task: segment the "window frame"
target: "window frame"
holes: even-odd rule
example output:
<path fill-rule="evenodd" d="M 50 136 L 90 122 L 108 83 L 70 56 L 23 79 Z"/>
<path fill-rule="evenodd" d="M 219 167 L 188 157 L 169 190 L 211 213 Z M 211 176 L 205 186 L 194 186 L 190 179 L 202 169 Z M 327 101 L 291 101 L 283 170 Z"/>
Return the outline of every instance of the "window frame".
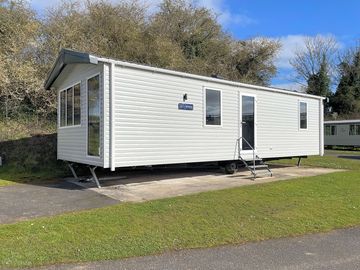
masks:
<path fill-rule="evenodd" d="M 309 123 L 308 122 L 309 117 L 308 116 L 308 102 L 303 100 L 299 100 L 298 103 L 298 130 L 300 131 L 304 131 L 308 130 Z M 302 128 L 301 125 L 301 103 L 305 103 L 306 105 L 306 128 Z"/>
<path fill-rule="evenodd" d="M 203 127 L 216 128 L 222 128 L 223 126 L 223 99 L 222 90 L 217 88 L 204 86 L 203 89 Z M 208 90 L 216 91 L 220 92 L 220 125 L 208 125 L 206 122 L 206 111 L 207 107 L 206 98 L 206 91 Z"/>
<path fill-rule="evenodd" d="M 97 73 L 91 75 L 85 78 L 86 103 L 86 153 L 86 157 L 90 159 L 97 160 L 102 160 L 103 153 L 102 149 L 103 139 L 102 141 L 103 136 L 102 132 L 103 114 L 104 114 L 103 109 L 104 104 L 101 102 L 101 98 L 103 94 L 102 92 L 104 88 L 101 76 L 101 72 L 97 72 Z M 88 88 L 88 80 L 97 76 L 99 76 L 99 103 L 100 107 L 99 130 L 99 155 L 97 156 L 91 155 L 90 156 L 88 152 L 89 148 L 89 138 L 88 134 L 89 130 L 89 124 L 88 120 L 89 112 L 89 106 L 88 101 L 89 97 Z"/>
<path fill-rule="evenodd" d="M 73 83 L 66 87 L 65 87 L 58 91 L 58 129 L 64 129 L 77 127 L 81 127 L 81 81 L 76 81 L 78 82 Z M 75 101 L 74 94 L 74 86 L 77 86 L 75 85 L 80 85 L 80 124 L 74 125 L 74 99 Z M 73 125 L 67 125 L 67 90 L 69 89 L 71 88 L 73 93 L 72 95 L 72 99 Z M 65 92 L 65 125 L 63 126 L 61 126 L 61 92 Z"/>

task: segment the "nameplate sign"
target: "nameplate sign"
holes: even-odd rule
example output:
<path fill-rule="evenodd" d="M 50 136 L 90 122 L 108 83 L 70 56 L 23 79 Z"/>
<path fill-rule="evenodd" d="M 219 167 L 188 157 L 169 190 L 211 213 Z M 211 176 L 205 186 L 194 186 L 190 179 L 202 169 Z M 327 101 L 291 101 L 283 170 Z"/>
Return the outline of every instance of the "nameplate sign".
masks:
<path fill-rule="evenodd" d="M 185 103 L 179 103 L 178 105 L 178 109 L 181 110 L 193 110 L 193 106 L 194 108 L 193 104 Z"/>

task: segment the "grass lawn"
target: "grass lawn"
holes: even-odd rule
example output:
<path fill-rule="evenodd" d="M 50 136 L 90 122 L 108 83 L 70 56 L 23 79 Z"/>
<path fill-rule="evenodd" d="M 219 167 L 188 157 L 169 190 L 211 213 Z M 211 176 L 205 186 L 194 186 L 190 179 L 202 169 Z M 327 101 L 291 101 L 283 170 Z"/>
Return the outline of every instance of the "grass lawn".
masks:
<path fill-rule="evenodd" d="M 104 208 L 38 219 L 6 225 L 0 225 L 0 267 L 20 267 L 73 262 L 113 259 L 160 253 L 165 251 L 189 248 L 209 247 L 218 245 L 239 243 L 325 231 L 360 224 L 360 161 L 334 159 L 330 157 L 309 158 L 306 162 L 316 166 L 322 165 L 331 167 L 352 169 L 350 171 L 331 173 L 331 174 L 305 178 L 203 193 L 187 196 L 134 204 L 127 203 Z"/>
<path fill-rule="evenodd" d="M 339 150 L 331 149 L 327 149 L 326 151 L 325 149 L 325 154 L 328 155 L 335 154 L 340 155 L 344 154 L 351 155 L 360 155 L 360 150 Z"/>
<path fill-rule="evenodd" d="M 309 166 L 340 169 L 351 170 L 360 170 L 360 160 L 356 160 L 343 158 L 338 158 L 331 150 L 331 155 L 327 155 L 322 157 L 320 156 L 311 156 L 307 158 L 302 159 L 301 166 Z M 281 160 L 271 161 L 270 164 L 295 165 L 297 164 L 298 158 L 292 159 L 285 159 Z M 354 156 L 358 154 L 354 153 L 349 154 L 347 151 L 336 151 L 335 153 L 338 155 L 352 155 Z"/>

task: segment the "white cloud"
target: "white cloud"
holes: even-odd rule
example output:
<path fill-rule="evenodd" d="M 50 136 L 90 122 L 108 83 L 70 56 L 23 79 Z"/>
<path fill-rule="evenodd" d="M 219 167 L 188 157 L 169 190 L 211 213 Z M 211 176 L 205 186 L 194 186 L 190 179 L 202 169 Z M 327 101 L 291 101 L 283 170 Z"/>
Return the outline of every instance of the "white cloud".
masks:
<path fill-rule="evenodd" d="M 278 68 L 289 69 L 293 68 L 292 67 L 289 61 L 295 56 L 295 52 L 299 50 L 305 49 L 305 45 L 304 41 L 306 37 L 309 37 L 306 35 L 298 34 L 300 35 L 291 35 L 283 36 L 276 39 L 281 42 L 282 46 L 282 47 L 275 62 Z M 321 34 L 318 36 L 327 37 L 333 37 L 333 35 L 329 34 Z M 342 43 L 338 42 L 337 47 L 338 45 L 338 48 L 344 47 Z"/>
<path fill-rule="evenodd" d="M 275 63 L 278 68 L 291 69 L 292 67 L 289 62 L 295 55 L 295 52 L 298 50 L 304 49 L 305 47 L 304 41 L 305 35 L 287 35 L 289 36 L 284 36 L 279 38 L 278 40 L 279 40 L 282 46 L 280 51 L 275 62 Z"/>

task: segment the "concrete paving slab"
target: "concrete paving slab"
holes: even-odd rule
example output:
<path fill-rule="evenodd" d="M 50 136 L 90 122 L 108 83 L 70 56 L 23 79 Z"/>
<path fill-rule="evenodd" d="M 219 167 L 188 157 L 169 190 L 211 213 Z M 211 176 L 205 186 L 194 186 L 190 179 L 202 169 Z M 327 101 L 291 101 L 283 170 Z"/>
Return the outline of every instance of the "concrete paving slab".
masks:
<path fill-rule="evenodd" d="M 66 179 L 70 182 L 80 186 L 122 202 L 139 202 L 164 198 L 193 194 L 201 192 L 224 189 L 229 188 L 270 182 L 290 179 L 299 177 L 312 176 L 334 172 L 339 170 L 323 168 L 305 167 L 277 167 L 272 169 L 274 177 L 269 177 L 268 174 L 253 181 L 250 172 L 244 169 L 233 175 L 227 175 L 216 169 L 206 168 L 208 169 L 169 169 L 141 171 L 129 171 L 124 175 L 128 176 L 124 179 L 122 174 L 120 179 L 113 178 L 109 181 L 102 181 L 102 188 L 96 188 L 93 182 L 81 183 L 72 178 Z"/>

